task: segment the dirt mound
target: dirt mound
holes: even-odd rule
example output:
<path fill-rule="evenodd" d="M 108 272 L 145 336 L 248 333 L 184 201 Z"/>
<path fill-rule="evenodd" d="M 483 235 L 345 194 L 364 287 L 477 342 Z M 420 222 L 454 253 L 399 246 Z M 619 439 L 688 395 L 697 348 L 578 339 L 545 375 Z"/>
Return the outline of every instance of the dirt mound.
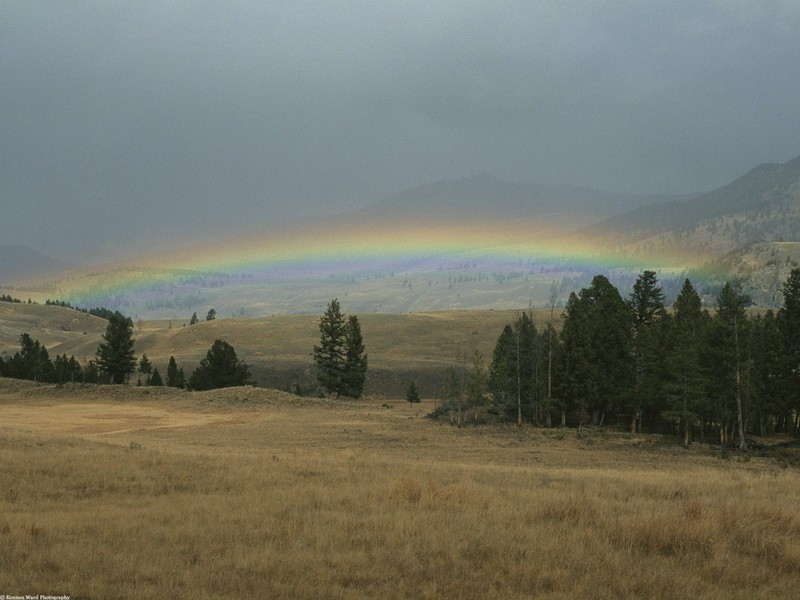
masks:
<path fill-rule="evenodd" d="M 125 401 L 149 399 L 171 399 L 184 396 L 188 393 L 174 388 L 162 387 L 136 387 L 124 385 L 106 385 L 73 383 L 59 384 L 45 384 L 24 380 L 5 378 L 0 378 L 0 395 L 6 394 L 39 399 L 64 399 L 71 398 Z"/>

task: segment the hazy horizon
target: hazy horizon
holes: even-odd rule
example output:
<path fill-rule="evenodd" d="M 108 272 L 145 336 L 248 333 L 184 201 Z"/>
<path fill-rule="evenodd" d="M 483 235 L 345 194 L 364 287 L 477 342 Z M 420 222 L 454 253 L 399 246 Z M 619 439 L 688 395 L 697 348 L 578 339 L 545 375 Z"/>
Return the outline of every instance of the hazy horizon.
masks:
<path fill-rule="evenodd" d="M 66 258 L 142 251 L 197 239 L 219 239 L 298 218 L 351 211 L 429 182 L 489 173 L 503 180 L 579 186 L 625 193 L 681 194 L 711 191 L 764 162 L 785 162 L 798 155 L 800 82 L 795 56 L 800 55 L 800 6 L 790 3 L 671 2 L 667 3 L 455 2 L 384 4 L 354 2 L 335 7 L 305 3 L 87 2 L 57 3 L 14 0 L 0 4 L 0 104 L 2 108 L 0 245 L 23 245 Z"/>

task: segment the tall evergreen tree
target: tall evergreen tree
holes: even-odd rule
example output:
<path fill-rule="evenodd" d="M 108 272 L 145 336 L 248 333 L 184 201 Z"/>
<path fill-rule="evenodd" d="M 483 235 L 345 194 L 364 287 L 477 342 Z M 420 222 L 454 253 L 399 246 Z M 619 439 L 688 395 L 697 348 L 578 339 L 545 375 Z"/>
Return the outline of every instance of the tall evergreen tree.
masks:
<path fill-rule="evenodd" d="M 357 399 L 362 395 L 365 382 L 368 363 L 368 357 L 365 353 L 365 349 L 359 321 L 356 315 L 350 315 L 347 319 L 345 331 L 345 357 L 342 395 Z"/>
<path fill-rule="evenodd" d="M 531 316 L 524 311 L 512 325 L 506 326 L 497 341 L 493 354 L 489 378 L 489 385 L 497 405 L 505 412 L 506 416 L 520 424 L 524 417 L 532 421 L 537 413 L 536 381 L 539 358 L 539 338 Z"/>
<path fill-rule="evenodd" d="M 510 406 L 516 406 L 516 335 L 511 325 L 507 324 L 503 329 L 494 347 L 489 372 L 489 389 L 492 395 L 495 407 L 507 413 Z"/>
<path fill-rule="evenodd" d="M 171 355 L 168 365 L 167 370 L 166 385 L 170 387 L 181 388 L 185 388 L 185 378 L 183 368 L 178 368 L 175 358 Z"/>
<path fill-rule="evenodd" d="M 742 346 L 747 333 L 748 323 L 745 307 L 749 299 L 742 291 L 740 285 L 729 281 L 725 285 L 720 292 L 717 299 L 717 311 L 714 318 L 718 330 L 718 334 L 723 342 L 721 349 L 723 366 L 728 375 L 721 381 L 723 394 L 720 400 L 729 402 L 732 396 L 738 440 L 738 445 L 741 450 L 747 450 L 744 429 L 744 413 L 742 393 Z"/>
<path fill-rule="evenodd" d="M 633 320 L 634 388 L 632 398 L 632 423 L 631 428 L 633 432 L 641 431 L 644 410 L 651 409 L 655 414 L 660 412 L 659 402 L 663 387 L 663 369 L 662 352 L 665 341 L 665 319 L 664 294 L 658 283 L 655 271 L 646 270 L 638 276 L 629 299 Z"/>
<path fill-rule="evenodd" d="M 70 356 L 67 366 L 67 372 L 69 376 L 69 382 L 75 382 L 81 380 L 83 372 L 82 368 L 80 364 L 75 358 L 74 356 Z"/>
<path fill-rule="evenodd" d="M 134 355 L 134 344 L 132 322 L 117 311 L 110 316 L 106 331 L 103 337 L 104 341 L 97 349 L 96 355 L 98 368 L 107 374 L 111 384 L 124 384 L 129 375 L 134 372 L 136 363 Z"/>
<path fill-rule="evenodd" d="M 557 338 L 554 323 L 554 314 L 556 302 L 559 294 L 559 288 L 554 281 L 551 285 L 549 300 L 549 320 L 546 328 L 543 334 L 542 347 L 547 349 L 546 370 L 547 376 L 546 383 L 544 415 L 545 415 L 545 426 L 551 427 L 551 415 L 554 403 L 553 392 L 554 358 L 558 353 L 557 348 Z M 562 410 L 562 419 L 564 414 Z"/>
<path fill-rule="evenodd" d="M 689 447 L 694 423 L 700 419 L 702 426 L 704 380 L 700 364 L 700 351 L 708 316 L 702 307 L 702 300 L 690 281 L 686 279 L 680 292 L 673 304 L 673 316 L 668 349 L 666 353 L 669 375 L 668 394 L 669 402 L 667 416 L 679 415 L 683 434 L 684 446 Z"/>
<path fill-rule="evenodd" d="M 338 398 L 344 388 L 344 371 L 346 356 L 346 341 L 345 320 L 338 299 L 334 298 L 329 304 L 319 323 L 320 337 L 320 345 L 314 347 L 313 354 L 319 383 L 329 393 L 335 394 Z"/>
<path fill-rule="evenodd" d="M 662 288 L 658 286 L 657 274 L 651 270 L 644 270 L 637 278 L 634 284 L 632 292 L 630 296 L 630 302 L 634 317 L 634 325 L 638 327 L 642 325 L 651 323 L 659 316 L 664 313 L 664 294 Z"/>
<path fill-rule="evenodd" d="M 759 315 L 752 319 L 746 352 L 747 362 L 750 367 L 747 371 L 748 377 L 744 383 L 747 391 L 745 395 L 749 400 L 750 408 L 750 427 L 763 437 L 774 432 L 776 420 L 781 418 L 790 410 L 782 376 L 785 353 L 783 341 L 774 312 L 770 309 L 763 316 Z"/>
<path fill-rule="evenodd" d="M 532 315 L 523 311 L 515 323 L 516 345 L 518 368 L 518 382 L 516 415 L 518 426 L 524 419 L 534 422 L 538 413 L 536 390 L 539 351 L 538 344 L 539 339 L 537 331 L 532 319 Z"/>
<path fill-rule="evenodd" d="M 606 411 L 617 409 L 621 406 L 631 377 L 631 353 L 632 322 L 629 309 L 616 288 L 602 275 L 596 275 L 588 288 L 582 289 L 578 295 L 571 294 L 565 310 L 565 320 L 561 335 L 564 346 L 565 378 L 562 384 L 562 393 L 578 416 L 579 427 L 590 418 L 593 424 L 603 423 Z"/>

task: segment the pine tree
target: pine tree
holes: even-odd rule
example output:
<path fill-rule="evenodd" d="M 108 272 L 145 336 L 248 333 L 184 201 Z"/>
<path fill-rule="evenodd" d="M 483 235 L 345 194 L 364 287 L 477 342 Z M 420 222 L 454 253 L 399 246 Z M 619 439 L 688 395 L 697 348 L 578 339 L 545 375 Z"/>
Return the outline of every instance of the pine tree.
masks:
<path fill-rule="evenodd" d="M 189 324 L 190 326 L 198 323 L 198 319 L 197 314 L 195 311 L 191 316 Z"/>
<path fill-rule="evenodd" d="M 216 310 L 212 307 L 208 312 L 206 317 L 206 321 L 212 321 L 216 319 Z"/>
<path fill-rule="evenodd" d="M 139 361 L 138 372 L 145 377 L 145 381 L 144 385 L 149 385 L 150 381 L 150 376 L 152 372 L 152 364 L 149 360 L 146 354 L 143 354 Z"/>
<path fill-rule="evenodd" d="M 775 420 L 780 418 L 790 410 L 787 395 L 783 383 L 783 367 L 785 354 L 783 341 L 774 312 L 770 309 L 763 316 L 757 315 L 751 322 L 750 334 L 747 346 L 747 362 L 752 366 L 748 371 L 749 376 L 745 383 L 751 408 L 751 423 L 762 437 L 773 433 Z"/>
<path fill-rule="evenodd" d="M 778 326 L 783 340 L 784 358 L 782 368 L 782 386 L 787 399 L 787 409 L 784 420 L 788 421 L 791 417 L 790 411 L 794 411 L 794 422 L 791 426 L 795 433 L 800 432 L 800 268 L 793 268 L 783 287 L 783 304 L 778 314 Z M 791 427 L 784 427 L 788 431 Z"/>
<path fill-rule="evenodd" d="M 704 338 L 704 329 L 708 321 L 708 315 L 702 308 L 702 300 L 688 279 L 686 279 L 680 292 L 673 304 L 673 316 L 667 353 L 669 380 L 667 389 L 670 402 L 666 418 L 675 415 L 680 418 L 685 447 L 691 443 L 691 437 L 694 422 L 700 420 L 702 429 L 703 402 L 705 385 L 700 363 L 701 344 Z"/>
<path fill-rule="evenodd" d="M 152 376 L 150 376 L 146 385 L 151 386 L 163 386 L 164 384 L 161 376 L 157 368 L 154 368 L 152 372 Z"/>
<path fill-rule="evenodd" d="M 74 356 L 70 356 L 67 366 L 67 372 L 70 382 L 73 382 L 81 380 L 83 372 L 80 363 L 76 360 Z"/>
<path fill-rule="evenodd" d="M 327 392 L 339 396 L 344 388 L 344 368 L 346 356 L 346 342 L 345 319 L 342 314 L 338 299 L 333 299 L 329 304 L 326 311 L 320 320 L 319 326 L 320 334 L 320 345 L 314 347 L 313 352 L 315 365 L 317 370 L 317 377 L 320 384 Z"/>
<path fill-rule="evenodd" d="M 664 294 L 658 283 L 655 271 L 645 270 L 636 280 L 629 301 L 633 317 L 634 386 L 632 401 L 632 432 L 641 432 L 644 410 L 649 409 L 656 413 L 660 412 L 658 404 L 662 389 L 663 360 L 661 361 L 665 339 L 665 319 Z"/>
<path fill-rule="evenodd" d="M 248 365 L 238 359 L 234 348 L 226 342 L 221 340 L 216 340 L 199 366 L 191 375 L 188 382 L 189 389 L 199 391 L 245 385 L 249 383 L 250 374 Z"/>
<path fill-rule="evenodd" d="M 714 319 L 719 337 L 723 343 L 721 350 L 721 367 L 725 376 L 720 381 L 723 393 L 720 400 L 724 402 L 733 397 L 739 450 L 747 450 L 747 445 L 744 434 L 744 414 L 742 392 L 742 347 L 748 327 L 748 321 L 744 308 L 749 299 L 742 291 L 738 283 L 726 282 L 717 299 L 717 312 Z"/>
<path fill-rule="evenodd" d="M 357 399 L 362 396 L 366 376 L 368 360 L 365 349 L 359 321 L 356 315 L 350 315 L 347 320 L 345 335 L 345 358 L 342 395 Z"/>
<path fill-rule="evenodd" d="M 134 355 L 134 340 L 132 336 L 133 330 L 131 320 L 116 312 L 110 316 L 108 326 L 103 337 L 104 341 L 97 349 L 96 355 L 98 368 L 107 374 L 111 384 L 122 384 L 135 369 L 136 361 Z"/>
<path fill-rule="evenodd" d="M 632 321 L 629 309 L 617 290 L 604 275 L 596 275 L 589 288 L 582 289 L 578 295 L 571 293 L 565 309 L 565 320 L 561 335 L 564 347 L 564 379 L 561 392 L 578 416 L 579 428 L 590 418 L 593 424 L 603 424 L 606 411 L 620 407 L 631 380 L 631 365 Z"/>
<path fill-rule="evenodd" d="M 489 387 L 496 409 L 508 412 L 510 406 L 516 406 L 516 335 L 511 325 L 506 325 L 498 338 L 493 351 L 489 372 Z"/>
<path fill-rule="evenodd" d="M 536 414 L 536 368 L 538 360 L 538 335 L 531 315 L 523 311 L 520 317 L 516 320 L 514 327 L 516 338 L 516 354 L 515 358 L 517 374 L 517 389 L 515 394 L 517 398 L 516 415 L 517 424 L 521 425 L 523 418 L 533 421 Z"/>
<path fill-rule="evenodd" d="M 406 401 L 410 403 L 413 406 L 414 403 L 420 403 L 420 397 L 415 383 L 413 380 L 409 382 L 406 392 Z"/>
<path fill-rule="evenodd" d="M 171 356 L 168 365 L 167 372 L 166 385 L 170 387 L 181 388 L 185 388 L 185 376 L 182 368 L 178 368 L 174 356 Z"/>
<path fill-rule="evenodd" d="M 505 412 L 506 416 L 520 424 L 523 418 L 534 419 L 536 415 L 536 398 L 537 368 L 540 356 L 539 347 L 539 337 L 531 317 L 524 311 L 512 325 L 507 325 L 499 337 L 493 353 L 489 376 L 489 386 L 497 404 Z"/>
<path fill-rule="evenodd" d="M 67 382 L 69 378 L 68 371 L 68 359 L 65 353 L 64 355 L 57 355 L 53 363 L 55 374 L 55 383 L 62 384 Z"/>

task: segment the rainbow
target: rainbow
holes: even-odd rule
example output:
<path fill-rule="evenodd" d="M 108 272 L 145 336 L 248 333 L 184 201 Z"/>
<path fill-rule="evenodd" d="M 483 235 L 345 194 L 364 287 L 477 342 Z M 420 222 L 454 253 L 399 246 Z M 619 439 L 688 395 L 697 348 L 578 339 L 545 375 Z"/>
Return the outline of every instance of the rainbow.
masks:
<path fill-rule="evenodd" d="M 677 252 L 668 257 L 620 248 L 556 227 L 546 227 L 534 221 L 468 223 L 369 222 L 341 218 L 312 222 L 283 229 L 270 229 L 226 242 L 197 245 L 134 259 L 91 274 L 80 274 L 58 281 L 58 296 L 83 306 L 133 293 L 156 294 L 162 289 L 174 293 L 191 288 L 195 277 L 207 279 L 237 277 L 263 282 L 293 279 L 311 279 L 345 274 L 364 275 L 392 272 L 422 273 L 468 265 L 488 271 L 519 268 L 534 264 L 559 266 L 562 272 L 570 271 L 569 265 L 579 266 L 582 271 L 594 269 L 599 272 L 617 269 L 636 271 L 651 268 L 664 272 L 677 272 L 697 264 L 691 255 Z"/>
<path fill-rule="evenodd" d="M 332 272 L 347 266 L 358 268 L 380 267 L 386 263 L 453 258 L 474 259 L 500 263 L 521 261 L 572 262 L 608 267 L 633 268 L 650 265 L 662 268 L 684 267 L 693 262 L 690 255 L 665 256 L 610 248 L 592 239 L 558 230 L 538 228 L 535 223 L 497 221 L 480 224 L 375 224 L 317 223 L 282 231 L 269 231 L 224 243 L 213 244 L 140 261 L 144 265 L 180 268 L 202 271 L 282 271 L 295 270 L 299 273 Z"/>

